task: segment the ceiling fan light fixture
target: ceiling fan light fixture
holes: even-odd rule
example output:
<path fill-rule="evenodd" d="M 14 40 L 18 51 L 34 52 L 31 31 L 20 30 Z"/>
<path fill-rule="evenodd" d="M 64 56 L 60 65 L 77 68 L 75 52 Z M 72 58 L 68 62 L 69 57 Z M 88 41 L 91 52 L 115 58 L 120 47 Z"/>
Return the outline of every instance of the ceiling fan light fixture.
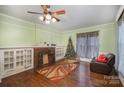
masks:
<path fill-rule="evenodd" d="M 45 21 L 46 24 L 50 24 L 50 21 L 49 20 L 45 20 Z"/>
<path fill-rule="evenodd" d="M 45 17 L 41 16 L 38 18 L 42 21 L 45 19 L 43 18 Z"/>
<path fill-rule="evenodd" d="M 50 14 L 46 14 L 45 18 L 48 20 L 50 20 L 52 18 Z"/>
<path fill-rule="evenodd" d="M 57 21 L 56 20 L 55 18 L 52 18 L 52 21 L 53 23 Z"/>
<path fill-rule="evenodd" d="M 50 11 L 50 8 L 47 8 L 47 11 Z"/>
<path fill-rule="evenodd" d="M 65 10 L 51 11 L 50 6 L 51 5 L 41 5 L 41 9 L 44 10 L 40 13 L 41 12 L 37 12 L 27 11 L 27 13 L 34 14 L 38 14 L 39 15 L 40 14 L 41 15 L 38 19 L 44 23 L 49 24 L 53 22 L 54 24 L 54 22 L 58 22 L 61 20 L 55 16 L 58 15 L 65 14 Z"/>

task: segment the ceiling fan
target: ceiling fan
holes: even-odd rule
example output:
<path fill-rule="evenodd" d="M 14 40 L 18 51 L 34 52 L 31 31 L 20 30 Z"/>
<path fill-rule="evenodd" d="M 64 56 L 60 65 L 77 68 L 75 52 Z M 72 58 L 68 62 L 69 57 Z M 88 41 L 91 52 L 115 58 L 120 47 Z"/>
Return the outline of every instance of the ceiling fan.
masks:
<path fill-rule="evenodd" d="M 36 14 L 42 15 L 39 17 L 40 20 L 45 22 L 46 24 L 50 24 L 50 22 L 57 22 L 55 21 L 59 22 L 61 20 L 55 16 L 58 15 L 65 14 L 65 10 L 54 11 L 50 11 L 50 5 L 41 5 L 41 9 L 44 11 L 40 13 L 38 12 L 27 11 L 27 13 Z"/>

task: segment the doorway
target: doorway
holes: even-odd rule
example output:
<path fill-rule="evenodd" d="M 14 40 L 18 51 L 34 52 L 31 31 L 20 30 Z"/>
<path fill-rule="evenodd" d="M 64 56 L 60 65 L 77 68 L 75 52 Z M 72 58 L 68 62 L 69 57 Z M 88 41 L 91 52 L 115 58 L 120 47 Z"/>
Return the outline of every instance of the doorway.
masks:
<path fill-rule="evenodd" d="M 77 34 L 77 38 L 76 51 L 77 57 L 83 60 L 83 59 L 87 60 L 92 59 L 92 58 L 97 56 L 99 52 L 99 33 L 100 32 L 97 31 L 93 32 L 81 33 Z"/>

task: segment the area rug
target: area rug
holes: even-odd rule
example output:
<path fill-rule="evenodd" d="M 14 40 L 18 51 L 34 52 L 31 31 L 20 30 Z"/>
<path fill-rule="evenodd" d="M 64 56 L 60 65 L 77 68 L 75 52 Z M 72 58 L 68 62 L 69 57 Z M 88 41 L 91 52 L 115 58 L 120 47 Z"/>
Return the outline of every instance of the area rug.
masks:
<path fill-rule="evenodd" d="M 38 73 L 53 81 L 57 81 L 62 79 L 66 76 L 71 72 L 73 71 L 78 67 L 79 63 L 75 62 L 71 63 L 65 63 L 52 66 L 48 67 L 46 67 L 37 71 Z"/>

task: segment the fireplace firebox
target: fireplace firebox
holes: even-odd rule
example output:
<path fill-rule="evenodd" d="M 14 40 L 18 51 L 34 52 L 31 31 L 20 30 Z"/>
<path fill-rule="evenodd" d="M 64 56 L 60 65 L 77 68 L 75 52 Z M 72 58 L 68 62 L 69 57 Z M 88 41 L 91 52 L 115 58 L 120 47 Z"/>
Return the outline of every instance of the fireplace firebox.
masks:
<path fill-rule="evenodd" d="M 54 47 L 50 47 L 48 48 L 34 48 L 34 68 L 35 70 L 45 66 L 51 65 L 55 63 L 55 48 Z"/>

